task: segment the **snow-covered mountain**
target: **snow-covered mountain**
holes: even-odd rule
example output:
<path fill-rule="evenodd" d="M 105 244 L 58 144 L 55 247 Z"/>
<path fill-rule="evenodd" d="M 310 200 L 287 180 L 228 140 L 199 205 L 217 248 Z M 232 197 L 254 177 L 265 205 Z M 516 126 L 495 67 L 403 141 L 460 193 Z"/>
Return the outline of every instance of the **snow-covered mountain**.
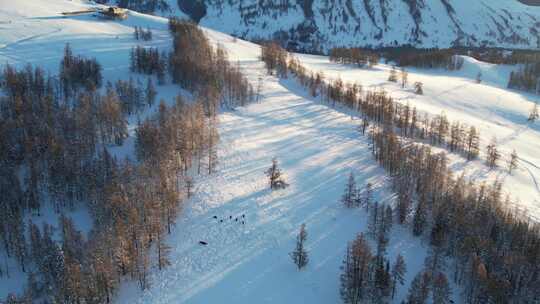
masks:
<path fill-rule="evenodd" d="M 540 48 L 540 7 L 531 7 L 514 0 L 267 0 L 178 0 L 179 9 L 204 26 L 249 39 L 280 39 L 292 48 L 305 49 L 312 51 L 323 50 L 335 46 L 380 46 L 411 45 L 422 47 L 479 46 L 521 48 Z"/>

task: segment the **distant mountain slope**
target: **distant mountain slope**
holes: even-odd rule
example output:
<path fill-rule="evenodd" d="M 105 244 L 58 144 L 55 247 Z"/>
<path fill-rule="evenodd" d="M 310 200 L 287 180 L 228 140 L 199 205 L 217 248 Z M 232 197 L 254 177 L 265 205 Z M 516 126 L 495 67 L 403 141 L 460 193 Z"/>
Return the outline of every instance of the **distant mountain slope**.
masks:
<path fill-rule="evenodd" d="M 530 5 L 536 6 L 540 6 L 540 0 L 517 0 L 525 4 Z"/>
<path fill-rule="evenodd" d="M 516 1 L 498 0 L 328 0 L 178 0 L 180 9 L 202 25 L 242 37 L 252 39 L 279 39 L 295 49 L 324 50 L 333 46 L 389 46 L 409 44 L 420 47 L 447 47 L 452 45 L 527 48 L 540 48 L 540 8 L 527 6 Z"/>

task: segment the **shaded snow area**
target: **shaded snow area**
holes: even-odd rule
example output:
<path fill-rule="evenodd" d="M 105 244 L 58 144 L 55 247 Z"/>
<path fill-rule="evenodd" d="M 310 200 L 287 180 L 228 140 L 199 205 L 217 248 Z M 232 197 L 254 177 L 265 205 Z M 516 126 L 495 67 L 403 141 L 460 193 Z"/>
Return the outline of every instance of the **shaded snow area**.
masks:
<path fill-rule="evenodd" d="M 263 85 L 261 102 L 220 115 L 220 141 L 218 173 L 197 181 L 195 197 L 185 206 L 174 233 L 167 240 L 172 246 L 170 267 L 161 272 L 154 272 L 151 277 L 152 287 L 141 293 L 134 284 L 121 291 L 118 303 L 256 303 L 339 303 L 339 282 L 340 268 L 348 242 L 358 233 L 366 230 L 367 217 L 364 209 L 345 209 L 339 201 L 350 171 L 355 173 L 359 184 L 364 185 L 369 182 L 375 185 L 377 198 L 382 202 L 391 201 L 391 193 L 386 184 L 383 170 L 373 161 L 366 138 L 361 138 L 357 129 L 359 120 L 308 99 L 292 80 L 281 82 L 270 76 L 263 76 L 263 65 L 250 58 L 248 50 L 240 63 L 248 76 L 253 79 L 262 78 Z M 426 250 L 419 239 L 414 239 L 408 231 L 396 226 L 392 233 L 389 248 L 389 256 L 392 261 L 398 253 L 404 254 L 409 270 L 405 287 L 399 290 L 396 303 L 405 298 L 406 290 L 416 271 L 422 267 Z M 293 249 L 297 232 L 302 223 L 306 224 L 308 235 L 307 248 L 309 252 L 310 262 L 305 270 L 298 271 L 288 254 Z M 272 157 L 277 157 L 286 179 L 290 186 L 284 190 L 270 191 L 265 171 L 271 164 Z M 232 55 L 243 50 L 226 44 Z M 199 245 L 199 241 L 208 242 L 207 246 Z"/>
<path fill-rule="evenodd" d="M 464 172 L 466 176 L 479 181 L 491 181 L 498 179 L 504 183 L 503 188 L 515 202 L 517 207 L 529 210 L 529 215 L 538 220 L 540 215 L 540 122 L 530 123 L 527 118 L 535 103 L 540 103 L 540 96 L 519 91 L 506 89 L 510 72 L 519 68 L 517 66 L 497 65 L 481 62 L 465 56 L 463 69 L 456 71 L 448 71 L 441 69 L 424 69 L 406 68 L 409 74 L 407 86 L 403 89 L 400 84 L 387 81 L 391 68 L 390 64 L 380 64 L 370 69 L 329 62 L 328 57 L 297 54 L 298 59 L 305 67 L 314 72 L 321 71 L 329 79 L 341 78 L 345 83 L 357 83 L 370 90 L 384 89 L 397 101 L 417 108 L 420 113 L 426 113 L 432 116 L 444 113 L 450 121 L 459 121 L 480 130 L 481 148 L 480 159 L 468 162 L 462 157 L 450 154 L 451 168 L 458 174 Z M 491 170 L 485 165 L 486 147 L 494 136 L 497 140 L 498 148 L 502 155 L 498 168 Z M 514 148 L 519 156 L 518 168 L 511 176 L 507 172 L 507 163 Z M 423 83 L 424 95 L 415 95 L 413 84 L 418 81 Z M 479 84 L 475 80 L 479 72 L 483 81 Z"/>

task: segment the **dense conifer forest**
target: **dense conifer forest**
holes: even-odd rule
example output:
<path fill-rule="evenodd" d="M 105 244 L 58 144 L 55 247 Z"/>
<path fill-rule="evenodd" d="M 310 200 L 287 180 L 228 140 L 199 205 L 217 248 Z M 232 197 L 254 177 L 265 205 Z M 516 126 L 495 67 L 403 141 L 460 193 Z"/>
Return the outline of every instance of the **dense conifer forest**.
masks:
<path fill-rule="evenodd" d="M 230 64 L 223 49 L 213 49 L 200 29 L 192 23 L 171 19 L 170 31 L 174 38 L 174 48 L 170 54 L 159 53 L 156 49 L 133 48 L 131 70 L 150 75 L 145 85 L 131 79 L 103 84 L 100 65 L 96 60 L 74 55 L 70 47 L 66 45 L 58 77 L 48 75 L 39 67 L 28 66 L 20 70 L 6 64 L 1 73 L 0 122 L 0 192 L 4 194 L 0 204 L 0 240 L 8 256 L 15 257 L 22 271 L 29 273 L 26 292 L 19 298 L 11 297 L 6 300 L 10 303 L 40 301 L 63 303 L 111 303 L 120 282 L 125 278 L 137 281 L 141 289 L 149 288 L 148 272 L 154 265 L 161 269 L 168 266 L 169 245 L 163 239 L 173 230 L 184 199 L 191 194 L 193 174 L 211 174 L 217 162 L 217 146 L 218 138 L 216 114 L 219 108 L 247 104 L 253 97 L 252 89 L 237 67 Z M 189 101 L 178 95 L 171 105 L 160 99 L 156 114 L 140 122 L 135 132 L 135 159 L 118 159 L 109 152 L 110 146 L 120 146 L 128 136 L 127 118 L 154 105 L 157 93 L 152 78 L 156 77 L 160 85 L 166 81 L 165 70 L 170 71 L 171 81 L 194 93 L 195 100 Z M 60 216 L 60 241 L 56 241 L 52 227 L 47 224 L 40 226 L 24 220 L 26 214 L 38 215 L 51 204 Z M 77 208 L 88 208 L 94 223 L 93 229 L 86 235 L 77 230 L 72 220 L 63 213 Z M 5 269 L 0 266 L 0 274 L 4 275 Z"/>

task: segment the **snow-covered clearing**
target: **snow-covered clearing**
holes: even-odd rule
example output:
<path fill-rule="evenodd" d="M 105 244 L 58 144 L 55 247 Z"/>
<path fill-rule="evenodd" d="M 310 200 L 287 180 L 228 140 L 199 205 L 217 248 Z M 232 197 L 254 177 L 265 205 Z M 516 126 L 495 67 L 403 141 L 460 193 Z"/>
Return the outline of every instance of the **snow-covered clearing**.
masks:
<path fill-rule="evenodd" d="M 406 68 L 409 74 L 407 87 L 403 90 L 400 84 L 387 82 L 391 65 L 381 63 L 373 68 L 369 69 L 329 62 L 328 57 L 296 54 L 298 58 L 310 71 L 322 71 L 327 78 L 332 79 L 340 78 L 347 83 L 358 83 L 371 90 L 384 89 L 399 102 L 416 107 L 419 111 L 431 115 L 438 115 L 444 112 L 450 121 L 458 121 L 474 126 L 480 130 L 481 142 L 481 154 L 479 160 L 469 162 L 456 155 L 450 155 L 452 169 L 458 174 L 464 172 L 468 176 L 479 181 L 499 179 L 504 182 L 504 190 L 517 202 L 517 206 L 528 210 L 530 215 L 536 219 L 540 219 L 540 122 L 532 123 L 526 121 L 535 102 L 540 103 L 540 96 L 513 90 L 506 89 L 510 72 L 518 68 L 514 66 L 502 66 L 481 62 L 469 57 L 464 57 L 465 61 L 463 68 L 458 71 L 448 71 L 440 69 L 424 69 Z M 498 169 L 490 170 L 484 164 L 486 147 L 493 137 L 497 139 L 499 151 L 502 155 Z M 506 171 L 508 159 L 514 148 L 520 159 L 517 170 L 511 176 Z M 413 83 L 419 81 L 424 84 L 424 95 L 414 95 Z M 478 72 L 482 72 L 482 84 L 475 83 Z"/>
<path fill-rule="evenodd" d="M 258 51 L 255 45 L 239 41 L 235 44 L 230 37 L 209 32 L 213 40 L 225 45 L 233 60 L 238 60 L 250 80 L 263 77 L 262 97 L 259 103 L 221 114 L 219 128 L 221 139 L 218 172 L 197 181 L 195 197 L 185 206 L 175 231 L 167 241 L 172 245 L 171 266 L 161 272 L 153 272 L 151 280 L 154 286 L 140 294 L 135 283 L 123 290 L 119 297 L 119 303 L 217 303 L 225 300 L 231 303 L 339 303 L 339 268 L 344 255 L 347 242 L 366 229 L 366 213 L 362 210 L 346 209 L 338 202 L 349 174 L 352 170 L 361 186 L 369 182 L 376 184 L 378 200 L 386 202 L 392 198 L 385 182 L 384 173 L 372 159 L 366 139 L 361 137 L 357 129 L 359 120 L 308 99 L 292 80 L 280 81 L 272 76 L 265 76 L 263 63 L 257 61 Z M 403 299 L 410 281 L 423 262 L 425 250 L 419 239 L 413 239 L 408 232 L 397 226 L 392 233 L 389 252 L 392 260 L 398 252 L 405 256 L 409 269 L 406 287 L 399 290 L 397 300 Z M 307 225 L 310 262 L 306 270 L 298 271 L 288 255 L 293 248 L 297 231 L 302 223 Z M 284 190 L 270 191 L 264 171 L 270 166 L 272 157 L 277 157 L 291 187 Z M 209 242 L 207 246 L 199 245 L 199 241 Z"/>
<path fill-rule="evenodd" d="M 141 292 L 135 283 L 126 283 L 120 291 L 118 303 L 338 303 L 340 266 L 347 242 L 366 229 L 366 214 L 363 210 L 343 208 L 339 201 L 349 173 L 354 172 L 360 185 L 370 182 L 376 186 L 376 196 L 380 202 L 391 202 L 392 195 L 385 180 L 385 175 L 372 158 L 366 139 L 357 132 L 359 120 L 310 98 L 293 80 L 282 80 L 266 75 L 263 64 L 259 60 L 259 46 L 208 29 L 211 42 L 222 44 L 228 50 L 231 61 L 238 62 L 255 87 L 262 83 L 261 97 L 258 103 L 221 114 L 219 128 L 221 138 L 217 173 L 197 179 L 195 196 L 188 201 L 181 212 L 175 229 L 168 239 L 171 248 L 171 266 L 163 271 L 153 270 L 151 276 L 152 288 Z M 540 216 L 540 155 L 539 126 L 525 123 L 534 96 L 506 90 L 504 86 L 510 67 L 496 67 L 468 59 L 463 70 L 451 73 L 440 71 L 410 70 L 409 81 L 424 81 L 425 96 L 418 96 L 386 81 L 389 67 L 382 64 L 370 71 L 329 63 L 327 57 L 299 55 L 300 60 L 312 70 L 323 70 L 326 75 L 360 83 L 372 87 L 382 86 L 395 97 L 433 115 L 444 110 L 449 118 L 475 125 L 481 129 L 484 147 L 492 135 L 496 135 L 505 154 L 515 148 L 521 158 L 520 171 L 511 177 L 499 170 L 488 172 L 480 160 L 468 164 L 458 157 L 452 157 L 455 169 L 482 179 L 500 177 L 505 179 L 506 189 L 536 216 Z M 85 9 L 90 5 L 79 1 L 52 0 L 48 1 L 25 0 L 5 3 L 0 8 L 0 60 L 21 67 L 28 63 L 39 65 L 56 75 L 65 43 L 69 42 L 75 54 L 96 58 L 103 66 L 103 79 L 110 81 L 139 76 L 129 73 L 129 49 L 138 44 L 163 48 L 171 47 L 166 19 L 130 12 L 129 18 L 123 22 L 104 21 L 88 15 L 65 18 L 58 13 Z M 408 269 L 405 286 L 399 289 L 395 302 L 399 303 L 405 296 L 412 277 L 422 268 L 426 247 L 403 228 L 394 224 L 389 247 L 390 261 L 400 252 L 405 257 Z M 310 262 L 305 270 L 298 272 L 288 255 L 293 248 L 296 234 L 302 222 L 307 225 Z M 291 186 L 284 190 L 270 192 L 264 173 L 276 156 Z M 23 288 L 22 274 L 15 272 L 10 279 L 0 278 L 0 297 Z M 154 39 L 149 42 L 133 40 L 134 25 L 152 28 Z M 169 101 L 180 91 L 176 85 L 158 87 L 159 97 Z M 121 147 L 112 150 L 117 157 L 132 156 L 133 135 Z M 480 68 L 484 72 L 484 84 L 476 84 L 473 80 Z M 53 224 L 55 215 L 49 212 L 44 220 Z M 138 117 L 130 119 L 130 131 L 134 130 Z M 142 114 L 142 119 L 154 111 L 155 107 Z M 207 246 L 199 245 L 199 241 L 209 242 Z"/>

